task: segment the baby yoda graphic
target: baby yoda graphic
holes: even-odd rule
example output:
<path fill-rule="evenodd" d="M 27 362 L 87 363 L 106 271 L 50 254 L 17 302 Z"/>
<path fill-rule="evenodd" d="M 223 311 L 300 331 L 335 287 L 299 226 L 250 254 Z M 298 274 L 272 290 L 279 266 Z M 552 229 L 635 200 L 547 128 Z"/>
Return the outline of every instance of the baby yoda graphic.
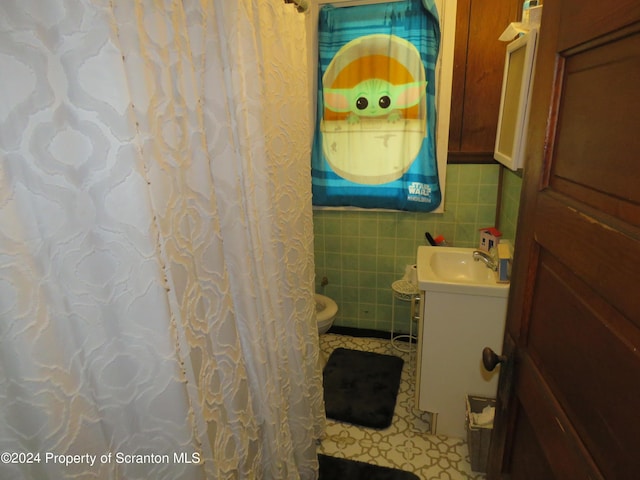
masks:
<path fill-rule="evenodd" d="M 425 93 L 426 81 L 421 81 L 395 85 L 385 80 L 372 78 L 363 81 L 351 88 L 325 88 L 323 93 L 326 107 L 336 112 L 350 112 L 346 120 L 351 124 L 359 122 L 361 118 L 372 118 L 385 116 L 389 122 L 395 122 L 402 118 L 402 114 L 400 110 L 412 107 L 418 104 Z"/>

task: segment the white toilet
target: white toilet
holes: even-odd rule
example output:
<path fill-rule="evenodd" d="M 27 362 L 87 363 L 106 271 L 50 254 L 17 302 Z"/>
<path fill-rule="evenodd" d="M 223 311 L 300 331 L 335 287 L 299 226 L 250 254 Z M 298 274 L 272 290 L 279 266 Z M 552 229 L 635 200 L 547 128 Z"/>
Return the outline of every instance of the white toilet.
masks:
<path fill-rule="evenodd" d="M 319 294 L 315 294 L 316 310 L 316 318 L 318 326 L 318 330 L 319 334 L 325 334 L 330 328 L 338 311 L 338 306 L 334 300 L 326 296 Z"/>

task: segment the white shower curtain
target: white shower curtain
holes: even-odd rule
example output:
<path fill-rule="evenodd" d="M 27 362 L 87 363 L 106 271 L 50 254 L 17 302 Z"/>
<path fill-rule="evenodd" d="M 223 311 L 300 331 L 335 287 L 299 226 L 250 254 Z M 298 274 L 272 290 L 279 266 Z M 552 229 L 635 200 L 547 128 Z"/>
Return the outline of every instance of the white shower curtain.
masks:
<path fill-rule="evenodd" d="M 0 477 L 16 479 L 94 478 L 99 479 L 275 479 L 316 478 L 317 472 L 315 442 L 325 427 L 313 297 L 313 245 L 309 164 L 311 128 L 305 45 L 305 17 L 280 0 L 12 0 L 0 2 L 0 385 L 0 453 Z"/>

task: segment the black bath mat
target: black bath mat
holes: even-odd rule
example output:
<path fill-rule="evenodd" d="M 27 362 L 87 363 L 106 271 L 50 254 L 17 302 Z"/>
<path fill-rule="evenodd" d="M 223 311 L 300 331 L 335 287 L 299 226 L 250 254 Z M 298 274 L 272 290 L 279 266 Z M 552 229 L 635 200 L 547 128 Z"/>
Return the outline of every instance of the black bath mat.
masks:
<path fill-rule="evenodd" d="M 396 356 L 341 348 L 337 348 L 332 353 L 328 360 L 323 373 L 325 407 L 327 417 L 357 425 L 381 429 L 391 425 L 404 361 Z"/>
<path fill-rule="evenodd" d="M 319 466 L 319 480 L 420 480 L 415 474 L 401 470 L 378 466 L 360 462 L 318 454 Z"/>

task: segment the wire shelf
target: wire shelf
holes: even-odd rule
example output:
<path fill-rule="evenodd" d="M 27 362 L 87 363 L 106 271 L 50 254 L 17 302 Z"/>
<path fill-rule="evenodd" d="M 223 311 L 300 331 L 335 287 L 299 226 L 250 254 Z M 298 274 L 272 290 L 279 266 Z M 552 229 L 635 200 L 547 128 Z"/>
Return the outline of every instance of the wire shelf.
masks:
<path fill-rule="evenodd" d="M 415 303 L 418 298 L 420 293 L 415 284 L 405 280 L 397 280 L 392 283 L 393 298 L 392 311 L 391 336 L 390 340 L 393 347 L 399 351 L 408 352 L 413 351 L 417 338 L 413 331 L 413 323 L 416 319 L 415 310 Z M 403 333 L 399 334 L 395 334 L 395 303 L 396 299 L 403 301 L 407 301 L 411 302 L 411 313 L 409 321 L 409 328 L 410 330 L 408 334 Z M 406 340 L 404 347 L 397 343 L 398 340 Z"/>
<path fill-rule="evenodd" d="M 415 295 L 419 294 L 417 287 L 412 283 L 406 280 L 397 280 L 392 283 L 392 289 L 396 298 L 405 301 L 411 301 Z"/>

